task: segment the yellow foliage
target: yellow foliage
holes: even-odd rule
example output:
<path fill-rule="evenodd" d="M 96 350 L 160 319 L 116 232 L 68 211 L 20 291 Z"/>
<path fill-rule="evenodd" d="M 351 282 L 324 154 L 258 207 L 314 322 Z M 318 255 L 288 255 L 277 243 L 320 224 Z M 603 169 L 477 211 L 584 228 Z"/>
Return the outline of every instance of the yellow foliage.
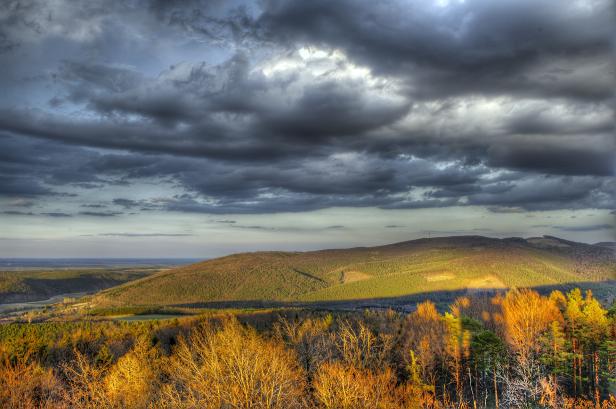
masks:
<path fill-rule="evenodd" d="M 121 408 L 134 409 L 146 408 L 149 402 L 154 400 L 153 394 L 157 388 L 157 373 L 153 367 L 151 362 L 157 362 L 157 354 L 153 351 L 149 349 L 145 341 L 140 341 L 136 345 L 130 352 L 121 357 L 118 361 L 111 369 L 105 378 L 104 382 L 108 398 L 113 405 Z"/>
<path fill-rule="evenodd" d="M 434 384 L 434 376 L 438 358 L 445 356 L 447 329 L 446 324 L 432 302 L 426 301 L 418 305 L 416 310 L 407 318 L 405 336 L 405 350 L 414 352 L 421 370 L 423 380 L 430 384 Z"/>
<path fill-rule="evenodd" d="M 193 331 L 188 339 L 181 340 L 170 363 L 170 371 L 176 384 L 164 391 L 169 407 L 206 408 L 219 408 L 223 407 L 265 409 L 289 409 L 301 407 L 304 390 L 304 380 L 294 355 L 280 344 L 264 340 L 253 330 L 242 327 L 236 320 L 230 320 L 220 329 L 214 329 L 208 326 L 201 326 Z"/>
<path fill-rule="evenodd" d="M 0 408 L 27 409 L 39 408 L 41 409 L 50 408 L 61 408 L 65 407 L 61 402 L 61 388 L 58 381 L 50 369 L 45 369 L 38 364 L 32 363 L 21 363 L 13 364 L 7 361 L 0 365 Z"/>
<path fill-rule="evenodd" d="M 538 352 L 541 345 L 539 341 L 542 334 L 549 329 L 551 323 L 555 321 L 562 322 L 563 319 L 559 309 L 550 299 L 540 296 L 537 292 L 530 290 L 525 289 L 521 290 L 513 290 L 507 293 L 502 302 L 503 323 L 505 332 L 505 337 L 512 349 L 517 353 L 521 359 L 526 359 L 531 352 Z"/>

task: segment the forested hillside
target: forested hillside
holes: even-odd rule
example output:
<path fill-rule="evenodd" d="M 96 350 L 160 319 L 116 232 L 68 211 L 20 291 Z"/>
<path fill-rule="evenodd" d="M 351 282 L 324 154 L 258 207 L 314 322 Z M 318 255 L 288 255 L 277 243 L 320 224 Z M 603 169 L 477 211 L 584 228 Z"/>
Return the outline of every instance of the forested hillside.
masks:
<path fill-rule="evenodd" d="M 616 280 L 616 259 L 614 251 L 606 247 L 572 242 L 552 237 L 495 239 L 477 236 L 462 236 L 414 240 L 385 246 L 303 252 L 262 252 L 237 254 L 170 270 L 105 291 L 96 298 L 95 302 L 102 305 L 171 305 L 218 301 L 299 301 L 303 302 L 349 300 L 400 297 L 426 292 L 443 291 L 468 291 L 517 287 L 556 286 L 570 284 L 608 282 L 601 286 L 609 293 L 613 288 L 609 280 Z"/>
<path fill-rule="evenodd" d="M 19 270 L 7 271 L 0 271 L 0 303 L 15 303 L 42 300 L 58 295 L 70 293 L 79 293 L 92 292 L 115 286 L 135 279 L 142 278 L 159 270 L 159 268 L 101 268 L 97 269 L 64 269 L 23 271 Z"/>

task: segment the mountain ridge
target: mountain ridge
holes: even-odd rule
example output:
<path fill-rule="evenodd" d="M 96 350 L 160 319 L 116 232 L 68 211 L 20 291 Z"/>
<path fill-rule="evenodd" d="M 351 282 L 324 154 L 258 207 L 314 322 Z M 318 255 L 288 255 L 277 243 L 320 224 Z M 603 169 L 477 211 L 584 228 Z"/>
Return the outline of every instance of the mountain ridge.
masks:
<path fill-rule="evenodd" d="M 570 241 L 551 236 L 524 238 L 518 237 L 498 238 L 473 235 L 424 238 L 371 247 L 356 247 L 345 249 L 329 249 L 301 252 L 265 251 L 234 254 L 168 270 L 103 291 L 94 300 L 101 304 L 171 305 L 202 302 L 259 300 L 264 301 L 330 301 L 402 296 L 428 291 L 557 285 L 575 282 L 597 282 L 616 279 L 616 258 L 611 248 Z"/>

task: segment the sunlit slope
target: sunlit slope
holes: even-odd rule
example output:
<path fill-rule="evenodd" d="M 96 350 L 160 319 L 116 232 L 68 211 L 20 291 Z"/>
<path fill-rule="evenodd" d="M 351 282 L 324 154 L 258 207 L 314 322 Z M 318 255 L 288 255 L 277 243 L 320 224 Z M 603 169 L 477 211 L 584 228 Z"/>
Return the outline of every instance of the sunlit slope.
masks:
<path fill-rule="evenodd" d="M 403 296 L 428 291 L 493 288 L 552 285 L 579 282 L 611 280 L 616 279 L 616 259 L 611 249 L 566 241 L 549 237 L 529 239 L 496 239 L 474 236 L 462 236 L 417 240 L 378 247 L 306 252 L 263 252 L 232 255 L 170 270 L 102 292 L 95 301 L 105 304 L 161 305 L 184 304 L 213 301 L 236 301 L 261 300 L 294 301 L 344 300 Z"/>

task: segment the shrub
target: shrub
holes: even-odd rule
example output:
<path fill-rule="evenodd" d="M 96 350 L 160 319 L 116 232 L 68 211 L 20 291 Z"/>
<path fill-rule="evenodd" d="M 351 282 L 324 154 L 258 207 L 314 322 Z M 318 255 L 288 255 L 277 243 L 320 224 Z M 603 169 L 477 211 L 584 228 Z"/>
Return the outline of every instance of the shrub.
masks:
<path fill-rule="evenodd" d="M 173 382 L 171 386 L 166 388 L 165 399 L 170 407 L 190 407 L 217 408 L 221 407 L 267 409 L 300 408 L 305 390 L 302 371 L 298 368 L 296 357 L 279 343 L 262 339 L 254 330 L 243 327 L 233 319 L 224 323 L 220 329 L 207 325 L 202 325 L 192 331 L 188 339 L 181 339 L 170 361 L 169 375 Z"/>

